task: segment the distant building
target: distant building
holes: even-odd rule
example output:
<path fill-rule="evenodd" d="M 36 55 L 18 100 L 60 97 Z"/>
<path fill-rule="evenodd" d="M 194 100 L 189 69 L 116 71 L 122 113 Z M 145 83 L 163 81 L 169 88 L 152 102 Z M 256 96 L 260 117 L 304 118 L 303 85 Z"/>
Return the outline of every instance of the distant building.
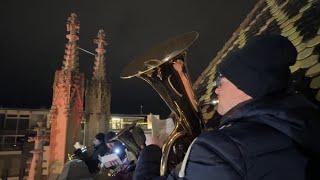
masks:
<path fill-rule="evenodd" d="M 150 115 L 142 114 L 111 114 L 111 120 L 109 123 L 109 130 L 112 131 L 118 132 L 120 130 L 130 125 L 134 122 L 136 122 L 138 126 L 139 126 L 147 133 L 151 133 L 152 128 L 152 124 L 150 119 Z M 160 117 L 157 115 L 152 115 L 154 116 L 158 118 Z"/>
<path fill-rule="evenodd" d="M 18 179 L 19 176 L 23 177 L 28 175 L 28 167 L 27 160 L 33 156 L 30 151 L 34 148 L 33 143 L 28 143 L 27 138 L 34 135 L 33 129 L 37 124 L 37 122 L 43 122 L 46 126 L 49 121 L 48 115 L 50 110 L 44 109 L 22 109 L 4 108 L 0 108 L 0 177 L 3 179 Z"/>

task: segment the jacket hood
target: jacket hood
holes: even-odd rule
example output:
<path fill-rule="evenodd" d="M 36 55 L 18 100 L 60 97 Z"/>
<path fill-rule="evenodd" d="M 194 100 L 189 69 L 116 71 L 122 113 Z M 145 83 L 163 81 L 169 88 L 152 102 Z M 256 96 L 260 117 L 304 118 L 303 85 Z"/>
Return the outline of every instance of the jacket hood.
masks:
<path fill-rule="evenodd" d="M 300 146 L 309 153 L 320 155 L 320 143 L 318 143 L 317 137 L 320 137 L 320 111 L 318 107 L 310 102 L 301 95 L 295 94 L 292 95 L 288 94 L 283 94 L 275 96 L 274 95 L 255 100 L 250 100 L 237 105 L 221 118 L 221 125 L 242 120 L 265 124 L 274 128 L 290 137 L 294 141 L 300 145 Z"/>

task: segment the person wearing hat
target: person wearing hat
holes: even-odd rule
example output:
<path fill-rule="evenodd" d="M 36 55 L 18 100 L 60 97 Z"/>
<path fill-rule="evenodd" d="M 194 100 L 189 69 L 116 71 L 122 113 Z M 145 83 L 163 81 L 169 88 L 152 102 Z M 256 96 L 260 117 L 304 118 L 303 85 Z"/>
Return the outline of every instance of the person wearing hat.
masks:
<path fill-rule="evenodd" d="M 114 131 L 107 131 L 105 134 L 105 143 L 107 143 L 113 138 L 117 135 L 116 134 Z"/>
<path fill-rule="evenodd" d="M 292 180 L 315 179 L 320 179 L 319 172 L 320 146 L 316 137 L 319 137 L 320 129 L 320 119 L 319 108 L 304 98 L 301 94 L 291 91 L 289 87 L 290 72 L 289 67 L 295 63 L 297 55 L 296 49 L 288 39 L 279 35 L 261 35 L 251 38 L 243 48 L 231 52 L 217 67 L 218 74 L 216 81 L 217 86 L 215 90 L 218 100 L 217 111 L 221 116 L 218 130 L 204 132 L 193 141 L 189 148 L 179 171 L 173 171 L 165 178 L 172 179 L 199 179 L 238 180 L 242 179 L 253 180 L 261 179 L 266 180 L 279 180 L 288 179 Z M 145 165 L 144 173 L 133 179 L 144 179 L 140 177 L 158 178 L 155 171 Z M 155 151 L 146 151 L 141 153 L 146 157 Z"/>
<path fill-rule="evenodd" d="M 99 156 L 101 156 L 105 155 L 108 151 L 108 149 L 106 145 L 105 144 L 105 137 L 104 133 L 97 133 L 93 141 L 94 150 L 91 156 L 87 159 L 85 161 L 87 165 L 90 172 L 90 173 L 94 174 L 98 172 L 99 170 L 98 165 L 100 161 L 99 160 Z"/>
<path fill-rule="evenodd" d="M 116 133 L 112 131 L 109 131 L 105 133 L 105 145 L 106 145 L 108 149 L 108 153 L 106 154 L 110 154 L 114 153 L 118 155 L 120 159 L 124 159 L 125 157 L 125 148 L 123 144 L 123 143 L 116 139 L 114 139 L 112 138 L 116 137 Z"/>
<path fill-rule="evenodd" d="M 116 133 L 112 131 L 107 131 L 105 134 L 105 145 L 106 145 L 108 149 L 108 153 L 112 153 L 112 150 L 114 146 L 114 143 L 110 140 L 116 136 Z"/>
<path fill-rule="evenodd" d="M 94 151 L 92 155 L 92 159 L 94 160 L 98 160 L 98 157 L 99 155 L 102 156 L 108 152 L 108 149 L 105 144 L 105 134 L 103 133 L 100 133 L 96 134 L 94 141 L 93 139 Z"/>

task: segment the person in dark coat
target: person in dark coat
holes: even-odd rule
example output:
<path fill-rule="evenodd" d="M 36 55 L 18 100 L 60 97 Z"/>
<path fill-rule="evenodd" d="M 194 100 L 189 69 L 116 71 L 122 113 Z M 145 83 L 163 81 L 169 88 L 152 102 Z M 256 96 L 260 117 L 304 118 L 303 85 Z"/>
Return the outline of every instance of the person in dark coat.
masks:
<path fill-rule="evenodd" d="M 300 94 L 296 92 L 291 92 L 288 87 L 290 74 L 289 66 L 294 65 L 298 52 L 288 39 L 279 35 L 262 35 L 251 38 L 244 47 L 229 54 L 217 67 L 219 75 L 216 82 L 217 86 L 215 92 L 219 101 L 217 111 L 221 116 L 219 129 L 203 133 L 193 141 L 188 150 L 179 170 L 173 171 L 165 177 L 159 177 L 159 172 L 153 169 L 159 161 L 161 154 L 158 147 L 147 148 L 142 152 L 137 165 L 137 170 L 143 167 L 144 171 L 136 171 L 134 179 L 199 179 L 204 180 L 208 179 L 221 180 L 291 180 L 320 179 L 319 169 L 320 159 L 320 145 L 318 140 L 320 129 L 320 113 L 319 107 L 313 104 Z M 153 153 L 153 158 L 148 158 Z"/>
<path fill-rule="evenodd" d="M 94 151 L 92 155 L 92 159 L 94 160 L 98 160 L 98 156 L 102 156 L 106 154 L 108 152 L 108 148 L 105 143 L 105 134 L 103 133 L 98 133 L 95 137 L 95 139 L 93 141 L 94 147 Z"/>
<path fill-rule="evenodd" d="M 99 160 L 99 156 L 104 156 L 107 152 L 108 154 L 108 148 L 105 143 L 105 134 L 103 133 L 98 133 L 93 141 L 94 149 L 93 154 L 86 160 L 85 161 L 87 165 L 90 172 L 90 173 L 94 174 L 98 172 L 99 170 L 98 165 L 100 161 Z"/>

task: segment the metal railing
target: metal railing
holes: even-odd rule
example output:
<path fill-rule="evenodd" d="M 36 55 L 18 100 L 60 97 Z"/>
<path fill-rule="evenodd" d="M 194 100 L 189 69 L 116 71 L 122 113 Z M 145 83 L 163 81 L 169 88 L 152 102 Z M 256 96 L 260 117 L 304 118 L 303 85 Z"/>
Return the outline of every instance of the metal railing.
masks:
<path fill-rule="evenodd" d="M 0 135 L 0 151 L 10 151 L 21 150 L 22 148 L 22 146 L 25 140 L 21 141 L 20 140 L 19 138 L 23 138 L 26 136 L 24 135 Z"/>

